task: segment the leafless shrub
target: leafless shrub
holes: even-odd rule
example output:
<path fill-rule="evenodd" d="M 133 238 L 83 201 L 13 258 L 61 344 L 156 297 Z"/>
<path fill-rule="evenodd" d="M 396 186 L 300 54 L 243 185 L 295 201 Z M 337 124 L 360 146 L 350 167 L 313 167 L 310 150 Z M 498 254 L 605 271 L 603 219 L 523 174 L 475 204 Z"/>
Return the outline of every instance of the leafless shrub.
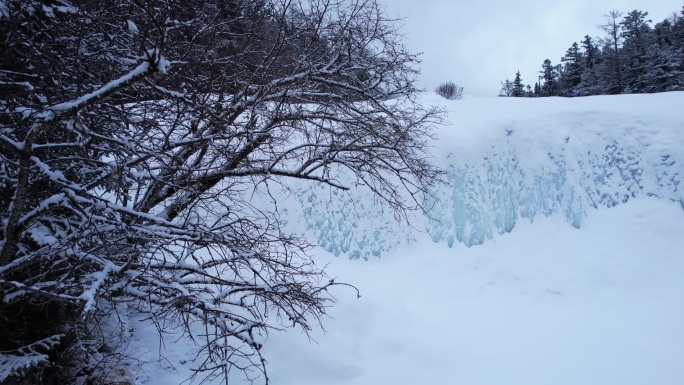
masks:
<path fill-rule="evenodd" d="M 337 284 L 309 257 L 307 241 L 284 234 L 276 209 L 256 208 L 248 197 L 269 194 L 268 186 L 298 179 L 343 189 L 362 184 L 400 213 L 421 205 L 421 195 L 440 174 L 428 161 L 426 143 L 433 125 L 440 122 L 440 112 L 413 103 L 416 56 L 406 52 L 392 22 L 375 0 L 309 1 L 297 2 L 230 0 L 181 2 L 173 0 L 127 1 L 93 0 L 71 1 L 5 0 L 0 18 L 0 35 L 5 43 L 0 60 L 0 293 L 0 357 L 14 357 L 22 366 L 37 356 L 46 364 L 103 324 L 95 314 L 118 303 L 145 312 L 164 334 L 167 327 L 179 328 L 200 345 L 196 374 L 227 379 L 231 370 L 268 380 L 260 347 L 268 330 L 297 327 L 309 332 L 333 301 L 327 290 Z M 192 332 L 197 324 L 204 329 L 200 336 Z M 392 98 L 403 98 L 404 103 L 387 102 Z"/>
<path fill-rule="evenodd" d="M 435 90 L 437 94 L 447 99 L 452 100 L 458 100 L 462 99 L 463 94 L 463 87 L 459 86 L 452 82 L 446 82 L 439 85 Z"/>

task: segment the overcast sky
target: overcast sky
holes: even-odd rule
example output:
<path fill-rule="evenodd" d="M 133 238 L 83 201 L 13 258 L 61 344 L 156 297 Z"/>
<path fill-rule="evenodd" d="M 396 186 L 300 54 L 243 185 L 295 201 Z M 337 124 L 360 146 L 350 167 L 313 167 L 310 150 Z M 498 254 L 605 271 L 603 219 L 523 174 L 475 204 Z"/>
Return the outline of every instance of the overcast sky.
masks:
<path fill-rule="evenodd" d="M 653 25 L 675 12 L 679 13 L 684 5 L 684 0 L 498 0 L 378 0 L 387 6 L 387 13 L 391 16 L 403 16 L 401 32 L 406 35 L 406 45 L 413 52 L 422 52 L 422 69 L 418 86 L 431 90 L 444 81 L 452 81 L 463 86 L 465 95 L 497 96 L 502 80 L 514 78 L 516 71 L 520 70 L 524 84 L 534 85 L 543 60 L 548 58 L 556 65 L 573 42 L 580 42 L 586 34 L 595 37 L 604 37 L 604 33 L 597 26 L 606 22 L 603 15 L 614 9 L 627 12 L 635 9 L 648 12 Z"/>

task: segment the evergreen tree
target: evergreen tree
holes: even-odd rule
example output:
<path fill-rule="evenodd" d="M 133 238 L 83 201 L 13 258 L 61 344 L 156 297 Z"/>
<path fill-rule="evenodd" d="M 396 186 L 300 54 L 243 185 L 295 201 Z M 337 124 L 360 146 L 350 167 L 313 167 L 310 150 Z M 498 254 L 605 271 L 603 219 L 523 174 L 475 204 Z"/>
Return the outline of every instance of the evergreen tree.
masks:
<path fill-rule="evenodd" d="M 684 47 L 684 6 L 683 6 L 679 17 L 673 20 L 673 44 L 679 44 L 680 47 Z"/>
<path fill-rule="evenodd" d="M 660 23 L 656 24 L 653 30 L 653 43 L 649 46 L 648 53 L 646 57 L 645 72 L 643 76 L 643 80 L 645 84 L 643 92 L 658 92 L 680 90 L 684 90 L 684 53 L 682 44 L 677 42 L 676 26 L 678 21 L 675 17 L 673 20 L 667 19 Z"/>
<path fill-rule="evenodd" d="M 554 67 L 549 59 L 546 59 L 542 65 L 542 71 L 540 71 L 544 82 L 541 86 L 541 96 L 558 96 L 558 76 L 559 78 L 557 67 Z"/>
<path fill-rule="evenodd" d="M 582 55 L 579 49 L 579 45 L 575 42 L 566 52 L 565 56 L 560 59 L 564 64 L 562 74 L 563 72 L 562 82 L 560 85 L 560 94 L 564 96 L 573 96 L 576 92 L 576 87 L 581 83 L 582 67 Z"/>
<path fill-rule="evenodd" d="M 622 76 L 624 91 L 630 93 L 636 93 L 643 92 L 647 85 L 645 77 L 647 72 L 648 52 L 648 47 L 653 34 L 651 29 L 648 24 L 652 20 L 646 20 L 647 12 L 635 10 L 628 13 L 620 24 L 622 31 L 620 35 L 624 40 L 623 46 L 621 51 L 622 55 Z"/>
<path fill-rule="evenodd" d="M 607 34 L 606 38 L 596 41 L 586 34 L 580 44 L 573 43 L 561 59 L 561 64 L 554 66 L 548 59 L 544 61 L 538 81 L 526 91 L 517 73 L 514 82 L 502 83 L 502 95 L 522 96 L 576 96 L 608 94 L 656 92 L 684 90 L 684 6 L 679 13 L 674 13 L 666 19 L 651 28 L 647 12 L 636 10 L 630 12 L 621 20 L 623 13 L 613 10 L 606 14 L 606 24 L 600 26 Z"/>
<path fill-rule="evenodd" d="M 600 59 L 600 50 L 596 45 L 593 40 L 589 35 L 585 35 L 584 39 L 582 42 L 582 49 L 584 50 L 582 55 L 584 68 L 592 69 L 599 63 Z"/>
<path fill-rule="evenodd" d="M 582 72 L 580 78 L 580 83 L 576 88 L 576 95 L 581 96 L 602 94 L 603 90 L 599 86 L 599 75 L 598 71 L 601 63 L 601 51 L 590 36 L 585 35 L 584 39 L 581 44 L 583 49 L 581 61 Z"/>
<path fill-rule="evenodd" d="M 519 71 L 518 71 L 515 76 L 512 87 L 512 92 L 511 96 L 516 97 L 520 97 L 524 96 L 524 86 L 522 82 L 521 76 Z"/>

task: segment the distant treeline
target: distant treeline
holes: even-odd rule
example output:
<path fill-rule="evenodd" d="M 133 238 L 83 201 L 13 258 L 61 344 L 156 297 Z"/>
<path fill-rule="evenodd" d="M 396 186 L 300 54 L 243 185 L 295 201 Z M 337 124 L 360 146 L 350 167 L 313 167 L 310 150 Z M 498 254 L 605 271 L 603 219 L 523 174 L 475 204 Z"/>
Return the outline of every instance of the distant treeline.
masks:
<path fill-rule="evenodd" d="M 684 6 L 679 15 L 675 12 L 669 17 L 651 27 L 652 20 L 647 19 L 648 13 L 636 10 L 629 12 L 624 18 L 622 12 L 614 10 L 606 14 L 606 23 L 599 26 L 606 34 L 605 38 L 594 39 L 587 35 L 580 43 L 574 42 L 561 59 L 561 63 L 555 65 L 548 59 L 544 60 L 534 87 L 524 84 L 518 70 L 513 81 L 507 79 L 503 82 L 499 96 L 528 97 L 563 96 L 567 97 L 609 94 L 636 93 L 651 93 L 669 91 L 684 90 Z"/>

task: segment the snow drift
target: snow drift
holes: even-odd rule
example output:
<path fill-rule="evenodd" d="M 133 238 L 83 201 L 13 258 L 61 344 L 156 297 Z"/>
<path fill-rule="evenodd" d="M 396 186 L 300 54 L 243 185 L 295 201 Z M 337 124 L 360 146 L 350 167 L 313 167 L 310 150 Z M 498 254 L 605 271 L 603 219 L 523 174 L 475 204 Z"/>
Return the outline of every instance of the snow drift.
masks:
<path fill-rule="evenodd" d="M 357 286 L 363 297 L 357 299 L 355 290 L 340 289 L 324 323 L 326 332 L 314 328 L 309 339 L 300 333 L 272 332 L 264 346 L 271 383 L 277 385 L 459 384 L 600 385 L 684 384 L 684 335 L 683 331 L 684 265 L 684 216 L 681 180 L 684 157 L 684 93 L 560 99 L 469 98 L 453 102 L 426 95 L 424 102 L 440 104 L 450 111 L 451 124 L 438 132 L 434 147 L 434 160 L 448 170 L 448 183 L 433 190 L 431 219 L 414 212 L 410 226 L 396 221 L 391 211 L 359 187 L 346 193 L 304 183 L 296 185 L 288 198 L 278 197 L 278 210 L 290 231 L 307 236 L 330 252 L 315 250 L 317 264 L 328 264 L 329 275 Z M 142 362 L 131 367 L 136 383 L 150 385 L 177 383 L 190 376 L 196 345 L 170 335 L 160 342 L 152 325 L 132 319 L 130 349 Z"/>
<path fill-rule="evenodd" d="M 368 262 L 321 256 L 320 261 L 330 263 L 330 273 L 359 287 L 363 298 L 356 300 L 352 293 L 340 293 L 325 325 L 327 333 L 314 332 L 315 344 L 292 332 L 273 335 L 265 353 L 271 358 L 271 379 L 278 384 L 430 384 L 627 385 L 684 383 L 684 335 L 682 331 L 684 286 L 680 276 L 684 270 L 684 216 L 681 181 L 684 156 L 684 93 L 560 99 L 470 98 L 452 103 L 426 96 L 428 102 L 441 103 L 449 109 L 452 125 L 439 132 L 435 145 L 435 160 L 449 170 L 448 184 L 436 189 L 432 220 L 417 215 L 411 222 L 423 233 L 396 224 L 382 205 L 353 190 L 345 200 L 326 189 L 302 188 L 301 206 L 290 211 L 307 210 L 301 223 L 333 254 L 368 258 Z"/>
<path fill-rule="evenodd" d="M 416 230 L 427 231 L 435 242 L 447 242 L 450 247 L 457 241 L 472 247 L 498 235 L 511 232 L 519 221 L 561 212 L 575 228 L 580 228 L 589 210 L 599 207 L 612 207 L 639 196 L 652 196 L 679 202 L 684 209 L 684 187 L 680 186 L 684 172 L 684 114 L 681 109 L 684 102 L 684 93 L 674 92 L 652 95 L 601 96 L 569 99 L 563 98 L 524 99 L 514 98 L 470 98 L 460 101 L 445 101 L 436 96 L 426 95 L 424 103 L 440 104 L 448 110 L 451 124 L 439 131 L 434 146 L 435 161 L 448 171 L 447 183 L 436 188 L 424 204 L 431 208 L 429 220 L 418 215 L 410 219 Z M 352 258 L 377 256 L 415 238 L 409 226 L 397 226 L 390 210 L 371 198 L 365 190 L 360 189 L 345 193 L 318 186 L 299 186 L 298 207 L 287 212 L 287 219 L 297 222 L 302 216 L 310 236 L 327 250 L 337 255 L 346 255 Z"/>

